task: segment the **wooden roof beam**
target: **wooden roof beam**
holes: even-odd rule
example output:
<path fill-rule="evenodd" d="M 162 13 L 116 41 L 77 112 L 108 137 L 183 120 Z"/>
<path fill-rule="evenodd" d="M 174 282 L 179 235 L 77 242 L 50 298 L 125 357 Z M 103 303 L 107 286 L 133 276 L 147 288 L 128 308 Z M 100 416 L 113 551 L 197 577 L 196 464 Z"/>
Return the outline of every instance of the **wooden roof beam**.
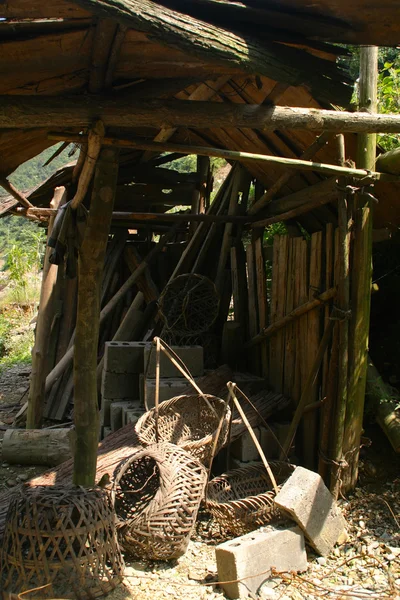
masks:
<path fill-rule="evenodd" d="M 386 114 L 376 114 L 308 108 L 275 106 L 245 105 L 214 102 L 195 102 L 184 100 L 164 100 L 158 99 L 138 100 L 131 94 L 121 95 L 77 96 L 0 96 L 0 129 L 24 128 L 29 129 L 38 128 L 75 127 L 88 127 L 95 119 L 101 119 L 107 127 L 181 127 L 198 128 L 233 127 L 271 130 L 280 129 L 300 129 L 314 131 L 330 131 L 338 133 L 400 133 L 400 115 Z"/>

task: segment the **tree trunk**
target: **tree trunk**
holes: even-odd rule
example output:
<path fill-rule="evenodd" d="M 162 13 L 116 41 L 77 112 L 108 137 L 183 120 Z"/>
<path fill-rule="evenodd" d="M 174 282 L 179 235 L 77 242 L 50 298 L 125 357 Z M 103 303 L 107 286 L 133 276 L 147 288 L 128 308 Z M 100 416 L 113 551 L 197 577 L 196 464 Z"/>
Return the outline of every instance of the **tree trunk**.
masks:
<path fill-rule="evenodd" d="M 344 492 L 353 489 L 357 483 L 360 439 L 362 430 L 366 382 L 367 368 L 372 270 L 372 211 L 371 198 L 366 194 L 358 193 L 355 200 L 353 257 L 351 278 L 352 300 L 352 317 L 349 335 L 349 373 L 350 377 L 344 431 L 344 457 L 349 467 L 343 471 L 342 478 Z M 360 106 L 362 110 L 374 112 L 377 106 L 377 76 L 378 68 L 377 61 L 378 51 L 377 47 L 369 46 L 361 48 L 360 61 Z M 357 163 L 360 168 L 373 169 L 376 155 L 376 136 L 361 134 L 358 140 Z"/>
<path fill-rule="evenodd" d="M 372 361 L 368 359 L 367 384 L 367 396 L 371 401 L 376 417 L 377 421 L 391 444 L 396 453 L 400 453 L 400 408 L 395 409 L 400 403 L 400 397 L 398 392 L 392 390 L 382 379 Z"/>
<path fill-rule="evenodd" d="M 95 481 L 99 425 L 96 372 L 99 328 L 101 284 L 106 247 L 111 220 L 118 174 L 118 154 L 115 150 L 103 149 L 100 154 L 95 173 L 90 210 L 85 236 L 79 254 L 78 303 L 74 359 L 74 403 L 76 435 L 76 448 L 74 458 L 74 471 L 73 480 L 75 484 L 87 487 L 94 485 Z"/>
<path fill-rule="evenodd" d="M 56 466 L 72 457 L 75 444 L 75 433 L 73 429 L 59 428 L 61 429 L 34 429 L 28 430 L 14 429 L 10 429 L 5 432 L 2 447 L 2 456 L 3 460 L 11 464 Z"/>
<path fill-rule="evenodd" d="M 59 130 L 61 123 L 63 128 L 74 127 L 89 127 L 96 118 L 100 118 L 107 127 L 129 128 L 136 127 L 161 127 L 167 124 L 171 126 L 193 128 L 234 127 L 273 130 L 280 129 L 300 129 L 314 131 L 329 131 L 339 133 L 400 133 L 400 116 L 389 114 L 366 114 L 359 112 L 336 111 L 311 108 L 287 107 L 276 106 L 272 107 L 247 104 L 225 103 L 179 100 L 166 100 L 154 99 L 138 100 L 130 95 L 110 96 L 106 95 L 90 96 L 5 96 L 0 96 L 0 128 L 54 128 Z M 152 150 L 158 147 L 156 142 L 148 142 L 147 147 Z M 160 148 L 169 145 L 159 143 Z"/>

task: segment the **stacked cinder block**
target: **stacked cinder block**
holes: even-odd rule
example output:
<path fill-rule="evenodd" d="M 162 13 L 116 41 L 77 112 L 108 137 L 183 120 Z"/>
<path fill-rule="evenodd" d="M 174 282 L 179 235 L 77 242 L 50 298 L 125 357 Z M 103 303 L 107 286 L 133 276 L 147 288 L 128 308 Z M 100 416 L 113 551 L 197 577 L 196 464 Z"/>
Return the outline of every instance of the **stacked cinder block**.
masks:
<path fill-rule="evenodd" d="M 101 421 L 103 429 L 103 437 L 111 431 L 115 431 L 129 422 L 134 422 L 135 416 L 140 417 L 144 410 L 143 406 L 140 400 L 139 383 L 140 376 L 144 370 L 144 350 L 152 344 L 144 342 L 107 342 L 105 346 L 105 356 L 101 390 L 102 403 L 101 408 Z"/>
<path fill-rule="evenodd" d="M 159 401 L 161 402 L 180 395 L 189 385 L 187 380 L 181 372 L 162 351 L 160 357 L 160 376 Z M 146 346 L 144 350 L 144 363 L 146 371 L 141 388 L 141 399 L 146 402 L 148 409 L 154 408 L 155 399 L 156 353 L 153 346 Z M 173 350 L 186 366 L 193 378 L 201 377 L 204 373 L 204 361 L 203 348 L 200 346 L 173 346 Z"/>

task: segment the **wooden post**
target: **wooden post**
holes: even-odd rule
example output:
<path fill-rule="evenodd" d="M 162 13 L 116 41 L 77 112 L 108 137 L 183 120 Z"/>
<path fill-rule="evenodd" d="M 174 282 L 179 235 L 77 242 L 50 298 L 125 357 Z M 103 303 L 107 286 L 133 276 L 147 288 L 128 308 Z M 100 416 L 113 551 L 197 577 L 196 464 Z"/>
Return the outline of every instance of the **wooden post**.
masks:
<path fill-rule="evenodd" d="M 118 151 L 103 148 L 100 153 L 95 172 L 89 217 L 85 234 L 79 254 L 78 306 L 75 343 L 74 366 L 74 385 L 75 395 L 74 400 L 76 439 L 73 480 L 74 484 L 87 487 L 95 484 L 99 422 L 96 375 L 99 328 L 101 282 L 107 241 L 111 222 L 118 172 Z"/>
<path fill-rule="evenodd" d="M 354 223 L 354 240 L 352 256 L 352 318 L 350 323 L 349 366 L 350 378 L 344 432 L 344 457 L 349 467 L 342 473 L 343 489 L 349 490 L 355 487 L 358 474 L 359 447 L 363 420 L 367 368 L 372 268 L 372 214 L 371 197 L 364 193 L 359 193 L 355 200 Z M 377 47 L 367 46 L 360 49 L 360 81 L 359 85 L 360 101 L 360 110 L 368 112 L 377 112 L 377 61 L 378 51 Z M 373 169 L 376 153 L 376 134 L 360 134 L 358 138 L 357 162 L 358 168 Z"/>
<path fill-rule="evenodd" d="M 47 351 L 47 345 L 51 330 L 54 314 L 54 294 L 57 278 L 58 266 L 50 264 L 50 255 L 51 249 L 46 245 L 43 269 L 40 299 L 34 347 L 32 353 L 32 369 L 28 402 L 27 421 L 26 429 L 33 429 L 40 428 L 42 422 L 44 405 L 45 389 L 45 382 L 48 370 Z M 66 191 L 64 187 L 59 187 L 55 189 L 54 196 L 50 204 L 54 208 L 58 208 L 60 204 L 65 202 L 66 198 Z M 55 215 L 49 219 L 47 237 L 47 241 L 51 235 Z"/>

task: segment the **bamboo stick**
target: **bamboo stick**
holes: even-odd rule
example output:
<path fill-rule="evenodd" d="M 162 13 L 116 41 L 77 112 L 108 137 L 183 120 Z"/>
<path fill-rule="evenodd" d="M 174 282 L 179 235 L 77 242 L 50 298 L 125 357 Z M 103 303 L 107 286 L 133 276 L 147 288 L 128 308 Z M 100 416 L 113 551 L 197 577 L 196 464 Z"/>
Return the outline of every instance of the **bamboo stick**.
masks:
<path fill-rule="evenodd" d="M 47 345 L 51 330 L 54 315 L 55 301 L 54 297 L 58 271 L 58 266 L 50 263 L 50 257 L 51 249 L 47 244 L 46 247 L 43 269 L 41 289 L 35 341 L 32 353 L 32 369 L 28 401 L 27 422 L 26 429 L 35 429 L 41 427 L 43 416 L 45 393 L 44 391 L 48 365 L 47 356 Z M 65 187 L 59 187 L 55 189 L 51 205 L 56 209 L 66 201 L 66 191 Z M 47 242 L 51 236 L 55 217 L 49 220 L 47 235 Z"/>
<path fill-rule="evenodd" d="M 10 182 L 8 180 L 6 177 L 0 177 L 0 186 L 4 189 L 11 195 L 23 206 L 27 208 L 33 207 L 30 201 Z"/>
<path fill-rule="evenodd" d="M 228 150 L 218 148 L 167 143 L 147 142 L 149 141 L 139 140 L 104 137 L 102 143 L 107 146 L 112 146 L 122 148 L 135 148 L 140 149 L 155 150 L 159 152 L 179 152 L 185 154 L 195 154 L 203 156 L 211 156 L 223 158 L 227 160 L 236 160 L 241 161 L 245 160 L 279 164 L 289 168 L 308 171 L 313 171 L 332 176 L 337 175 L 342 175 L 359 178 L 368 178 L 372 180 L 389 181 L 400 181 L 398 176 L 360 168 L 342 167 L 330 164 L 315 162 L 299 159 L 281 157 L 270 155 Z M 86 136 L 81 136 L 74 134 L 60 132 L 49 134 L 48 138 L 53 140 L 78 142 L 86 140 Z M 398 129 L 400 130 L 400 116 Z"/>
<path fill-rule="evenodd" d="M 91 180 L 93 175 L 97 159 L 99 155 L 105 133 L 105 129 L 101 120 L 97 120 L 89 131 L 87 138 L 87 151 L 82 169 L 79 177 L 77 189 L 74 197 L 71 202 L 71 207 L 76 210 L 85 197 Z"/>
<path fill-rule="evenodd" d="M 257 200 L 253 203 L 248 212 L 250 215 L 258 213 L 263 208 L 270 203 L 273 199 L 286 183 L 290 180 L 293 175 L 292 171 L 288 170 L 280 176 L 268 190 Z M 308 160 L 314 156 L 329 140 L 334 135 L 330 132 L 325 132 L 317 137 L 315 141 L 303 152 L 300 158 L 303 160 Z"/>
<path fill-rule="evenodd" d="M 136 270 L 121 287 L 118 291 L 109 301 L 100 313 L 100 318 L 99 322 L 102 323 L 109 315 L 118 303 L 133 286 L 138 278 L 142 275 L 149 265 L 162 250 L 165 246 L 174 236 L 177 228 L 177 224 L 171 228 L 167 234 L 162 237 L 158 243 L 148 254 Z M 60 377 L 73 358 L 75 345 L 71 345 L 67 352 L 46 378 L 46 392 L 50 390 L 55 381 Z"/>

